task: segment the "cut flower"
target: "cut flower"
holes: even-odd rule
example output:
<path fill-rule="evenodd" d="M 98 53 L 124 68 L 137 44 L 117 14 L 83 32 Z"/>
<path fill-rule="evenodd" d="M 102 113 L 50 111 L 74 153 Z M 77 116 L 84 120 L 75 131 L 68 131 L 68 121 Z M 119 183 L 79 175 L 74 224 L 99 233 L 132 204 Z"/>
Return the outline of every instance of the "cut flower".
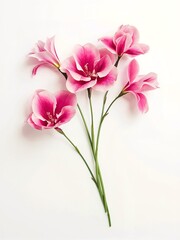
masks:
<path fill-rule="evenodd" d="M 30 57 L 37 59 L 38 61 L 37 65 L 33 68 L 32 73 L 34 76 L 36 73 L 38 68 L 45 65 L 53 66 L 57 68 L 61 67 L 60 66 L 60 62 L 55 48 L 54 41 L 54 37 L 50 37 L 52 38 L 47 38 L 46 42 L 40 41 L 38 41 L 38 42 L 33 49 L 29 54 L 29 58 Z"/>
<path fill-rule="evenodd" d="M 56 128 L 67 122 L 71 120 L 75 113 L 76 100 L 76 96 L 73 94 L 67 91 L 60 91 L 55 94 L 53 94 L 47 91 L 43 90 L 38 90 L 34 95 L 32 102 L 32 112 L 29 117 L 27 121 L 29 125 L 36 129 L 40 130 L 45 129 Z"/>
<path fill-rule="evenodd" d="M 137 29 L 133 26 L 127 25 L 121 25 L 113 37 L 104 37 L 100 38 L 100 40 L 107 48 L 107 49 L 113 53 L 115 53 L 119 56 L 123 56 L 121 55 L 126 54 L 133 56 L 146 53 L 149 49 L 149 47 L 145 44 L 139 43 L 139 33 Z"/>
<path fill-rule="evenodd" d="M 125 83 L 126 83 L 122 91 L 124 93 L 132 93 L 136 98 L 138 105 L 139 110 L 143 112 L 147 112 L 148 110 L 148 105 L 146 97 L 144 94 L 144 92 L 156 89 L 157 88 L 158 88 L 157 76 L 156 74 L 152 72 L 147 74 L 148 75 L 138 75 L 139 70 L 139 66 L 137 61 L 134 59 L 129 63 L 128 68 L 128 74 L 124 76 Z"/>
<path fill-rule="evenodd" d="M 72 56 L 67 59 L 62 63 L 61 70 L 67 74 L 67 79 L 66 86 L 68 90 L 72 92 L 76 92 L 91 88 L 102 91 L 106 91 L 112 86 L 115 81 L 117 77 L 117 70 L 113 65 L 115 61 L 115 56 L 111 53 L 105 49 L 99 49 L 91 44 L 87 44 L 83 46 L 80 45 L 76 46 L 73 56 Z"/>

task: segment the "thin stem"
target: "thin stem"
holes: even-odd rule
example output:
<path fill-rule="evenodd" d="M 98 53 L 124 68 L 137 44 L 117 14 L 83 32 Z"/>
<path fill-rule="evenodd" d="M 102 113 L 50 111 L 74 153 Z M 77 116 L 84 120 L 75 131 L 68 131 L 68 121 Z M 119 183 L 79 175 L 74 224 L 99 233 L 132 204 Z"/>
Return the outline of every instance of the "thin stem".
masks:
<path fill-rule="evenodd" d="M 104 202 L 105 212 L 107 213 L 109 226 L 111 226 L 111 219 L 109 210 L 106 198 L 106 195 L 104 186 L 102 177 L 101 172 L 99 167 L 99 163 L 98 165 L 98 169 L 99 175 L 100 180 L 103 193 L 104 197 Z"/>
<path fill-rule="evenodd" d="M 93 109 L 92 104 L 91 93 L 91 89 L 88 89 L 88 95 L 90 107 L 91 119 L 91 135 L 92 147 L 92 151 L 94 155 L 95 149 L 95 144 L 94 129 L 94 122 Z"/>
<path fill-rule="evenodd" d="M 91 138 L 87 125 L 86 121 L 80 106 L 81 105 L 77 104 L 78 109 L 80 114 L 85 127 L 86 132 L 88 136 L 89 141 L 92 148 L 92 142 Z"/>
<path fill-rule="evenodd" d="M 98 129 L 97 137 L 96 144 L 96 148 L 95 155 L 97 159 L 98 154 L 99 140 L 101 127 L 103 120 L 104 110 L 107 97 L 108 91 L 107 91 L 104 96 L 103 101 L 102 109 L 101 114 L 100 121 Z"/>
<path fill-rule="evenodd" d="M 103 117 L 105 118 L 107 116 L 110 109 L 117 99 L 126 94 L 128 93 L 121 91 L 119 95 L 111 102 L 106 111 L 107 112 L 105 112 Z"/>
<path fill-rule="evenodd" d="M 88 164 L 78 148 L 70 139 L 62 130 L 63 129 L 56 128 L 55 130 L 64 136 L 67 140 L 73 147 L 78 154 L 81 158 L 85 164 L 91 176 L 91 177 L 95 184 L 99 193 L 101 200 L 105 210 L 106 210 L 106 208 L 104 204 L 104 200 L 103 195 L 100 190 L 96 180 L 93 173 L 92 172 Z"/>
<path fill-rule="evenodd" d="M 94 133 L 94 126 L 93 111 L 91 97 L 91 93 L 89 88 L 88 90 L 88 94 L 90 106 L 91 116 L 91 127 L 92 145 L 93 146 L 92 150 L 95 162 L 96 176 L 97 186 L 103 203 L 104 209 L 107 214 L 109 226 L 111 226 L 111 222 L 110 213 L 108 207 L 107 201 L 106 199 L 106 195 L 105 191 L 102 177 L 98 161 L 98 146 L 100 133 L 100 129 L 99 127 L 96 141 L 96 146 L 95 148 Z M 101 119 L 103 118 L 105 105 L 108 92 L 109 91 L 107 91 L 104 96 L 102 110 L 101 115 Z M 101 123 L 101 120 L 100 121 Z"/>
<path fill-rule="evenodd" d="M 92 178 L 92 179 L 96 185 L 97 187 L 97 183 L 95 178 L 88 164 L 78 148 L 70 139 L 61 129 L 57 128 L 56 127 L 56 131 L 63 135 L 74 148 L 75 150 L 81 158 L 85 164 Z"/>

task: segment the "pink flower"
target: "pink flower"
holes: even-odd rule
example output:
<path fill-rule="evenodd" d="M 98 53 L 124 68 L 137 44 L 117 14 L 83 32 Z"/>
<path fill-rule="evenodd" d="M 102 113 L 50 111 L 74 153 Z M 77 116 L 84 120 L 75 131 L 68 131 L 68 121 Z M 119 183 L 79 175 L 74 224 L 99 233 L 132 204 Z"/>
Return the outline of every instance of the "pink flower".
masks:
<path fill-rule="evenodd" d="M 156 74 L 152 72 L 146 75 L 138 75 L 139 67 L 139 66 L 136 60 L 134 58 L 130 63 L 128 67 L 128 76 L 125 77 L 126 81 L 126 85 L 124 87 L 122 91 L 122 93 L 132 93 L 136 98 L 138 105 L 139 110 L 143 112 L 147 112 L 148 110 L 148 105 L 146 97 L 144 94 L 144 92 L 156 89 L 157 88 L 158 88 L 157 76 Z"/>
<path fill-rule="evenodd" d="M 115 61 L 115 56 L 105 49 L 97 49 L 93 44 L 87 44 L 83 46 L 77 45 L 75 49 L 74 55 L 70 57 L 64 61 L 61 66 L 61 71 L 66 72 L 68 76 L 66 84 L 68 90 L 72 92 L 82 91 L 86 89 L 91 88 L 98 90 L 106 90 L 110 88 L 116 79 L 117 75 L 116 69 L 113 65 Z"/>
<path fill-rule="evenodd" d="M 43 90 L 38 90 L 35 94 L 32 101 L 32 112 L 29 117 L 27 121 L 29 125 L 36 129 L 40 130 L 45 129 L 56 128 L 65 123 L 71 120 L 75 113 L 76 97 L 75 95 L 67 91 L 61 91 L 56 93 L 55 95 L 47 91 Z"/>
<path fill-rule="evenodd" d="M 99 40 L 108 48 L 108 50 L 121 56 L 124 54 L 135 56 L 137 55 L 146 53 L 149 49 L 149 47 L 148 46 L 144 44 L 138 43 L 139 37 L 139 33 L 137 29 L 133 26 L 127 25 L 121 25 L 113 37 L 104 37 Z"/>
<path fill-rule="evenodd" d="M 54 44 L 54 37 L 50 37 L 52 38 L 47 38 L 46 42 L 38 41 L 38 42 L 35 46 L 33 50 L 29 53 L 29 56 L 34 58 L 38 60 L 38 64 L 33 68 L 32 73 L 34 75 L 36 74 L 37 70 L 40 66 L 46 65 L 53 66 L 57 68 L 61 67 L 60 66 L 60 62 L 57 54 L 56 51 Z"/>

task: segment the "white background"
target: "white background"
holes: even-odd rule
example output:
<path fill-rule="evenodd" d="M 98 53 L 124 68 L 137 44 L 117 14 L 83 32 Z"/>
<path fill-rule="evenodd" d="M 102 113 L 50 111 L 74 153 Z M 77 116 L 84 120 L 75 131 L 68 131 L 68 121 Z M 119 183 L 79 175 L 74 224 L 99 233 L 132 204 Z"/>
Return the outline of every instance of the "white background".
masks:
<path fill-rule="evenodd" d="M 167 1 L 123 0 L 77 0 L 73 1 L 63 0 L 0 0 L 0 29 L 1 33 L 0 58 L 0 104 L 1 108 L 0 121 L 0 240 L 40 240 L 65 239 L 90 240 L 180 240 L 180 116 L 180 93 L 179 58 L 180 54 L 179 1 L 175 0 Z M 41 88 L 53 91 L 64 88 L 64 81 L 57 72 L 43 68 L 39 70 L 36 77 L 31 77 L 32 64 L 27 59 L 27 54 L 39 39 L 44 40 L 52 35 L 56 35 L 56 46 L 60 59 L 64 59 L 70 55 L 75 44 L 84 44 L 90 42 L 96 44 L 99 37 L 113 34 L 121 24 L 129 24 L 134 25 L 140 30 L 141 42 L 150 44 L 150 51 L 146 55 L 138 57 L 141 67 L 141 73 L 145 74 L 151 71 L 157 72 L 160 85 L 159 89 L 148 94 L 148 98 L 150 109 L 147 114 L 141 114 L 137 109 L 135 103 L 130 103 L 133 99 L 121 99 L 114 106 L 103 127 L 100 150 L 100 164 L 102 169 L 112 220 L 112 228 L 108 228 L 107 220 L 102 207 L 98 194 L 88 173 L 81 160 L 62 137 L 53 131 L 37 131 L 27 126 L 25 122 L 30 110 L 30 100 L 35 90 Z M 83 151 L 92 166 L 91 158 L 80 117 L 77 115 L 64 129 Z M 98 109 L 102 94 L 96 93 L 94 97 L 96 111 Z M 87 111 L 87 102 L 82 93 L 77 96 Z"/>

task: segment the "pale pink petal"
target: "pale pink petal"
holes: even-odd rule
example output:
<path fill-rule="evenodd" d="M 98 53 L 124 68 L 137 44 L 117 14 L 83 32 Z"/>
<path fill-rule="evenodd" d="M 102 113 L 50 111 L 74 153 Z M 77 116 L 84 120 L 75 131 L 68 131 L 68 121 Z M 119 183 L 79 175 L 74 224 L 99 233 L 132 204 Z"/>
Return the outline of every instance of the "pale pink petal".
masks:
<path fill-rule="evenodd" d="M 55 109 L 56 105 L 56 99 L 54 95 L 49 92 L 45 91 L 40 91 L 42 92 L 36 92 L 33 98 L 32 103 L 32 109 L 35 116 L 41 120 L 49 120 L 48 114 L 49 115 L 53 116 L 54 114 Z"/>
<path fill-rule="evenodd" d="M 73 93 L 87 89 L 92 87 L 96 84 L 97 80 L 96 79 L 94 80 L 88 81 L 90 82 L 86 81 L 77 81 L 75 80 L 69 75 L 66 82 L 66 86 L 69 91 Z"/>
<path fill-rule="evenodd" d="M 117 53 L 120 57 L 124 52 L 128 51 L 127 50 L 130 46 L 132 42 L 132 39 L 130 35 L 128 34 L 127 34 L 123 35 L 124 36 L 118 38 L 116 41 L 117 41 L 116 50 Z"/>
<path fill-rule="evenodd" d="M 102 58 L 104 56 L 108 55 L 110 58 L 113 65 L 114 65 L 117 59 L 117 55 L 112 53 L 107 49 L 105 48 L 101 48 L 100 50 L 99 48 L 100 58 Z"/>
<path fill-rule="evenodd" d="M 145 44 L 138 44 L 134 45 L 128 49 L 125 53 L 130 55 L 134 56 L 146 53 L 149 49 L 149 46 Z"/>
<path fill-rule="evenodd" d="M 62 124 L 66 123 L 72 119 L 72 118 L 75 114 L 75 112 L 76 112 L 74 107 L 70 106 L 66 106 L 64 107 L 63 107 L 59 117 L 58 116 L 57 122 L 55 126 L 56 127 L 60 126 Z"/>
<path fill-rule="evenodd" d="M 82 80 L 87 81 L 91 80 L 90 79 L 89 75 L 88 78 L 82 70 L 78 70 L 76 64 L 76 63 L 73 57 L 70 57 L 63 61 L 63 62 L 60 67 L 61 71 L 68 73 L 69 72 L 72 77 L 78 81 Z"/>
<path fill-rule="evenodd" d="M 142 112 L 147 112 L 148 110 L 148 105 L 147 100 L 144 94 L 140 93 L 136 93 L 138 94 L 135 94 L 137 99 L 138 105 L 139 110 Z"/>
<path fill-rule="evenodd" d="M 116 80 L 117 78 L 117 69 L 116 67 L 112 67 L 114 68 L 108 73 L 110 74 L 106 74 L 108 75 L 102 78 L 98 78 L 97 81 L 96 85 L 92 88 L 99 91 L 106 91 L 110 89 Z"/>
<path fill-rule="evenodd" d="M 106 46 L 109 51 L 115 54 L 116 52 L 116 46 L 113 41 L 113 38 L 111 37 L 105 37 L 98 39 Z"/>
<path fill-rule="evenodd" d="M 45 121 L 42 120 L 37 118 L 34 114 L 34 112 L 31 117 L 31 118 L 34 123 L 35 124 L 40 127 L 42 128 L 46 128 L 48 124 L 48 121 L 45 120 Z"/>
<path fill-rule="evenodd" d="M 55 114 L 59 114 L 64 106 L 72 106 L 74 107 L 77 103 L 76 95 L 71 93 L 67 91 L 61 91 L 57 93 L 56 94 L 56 99 L 57 103 L 55 112 L 57 113 Z"/>
<path fill-rule="evenodd" d="M 99 55 L 98 49 L 93 45 L 89 43 L 83 46 L 79 45 L 78 44 L 75 48 L 73 56 L 75 60 L 78 70 L 82 70 L 85 71 L 87 67 L 88 71 L 92 72 L 94 68 L 94 62 L 98 60 L 100 56 Z"/>
<path fill-rule="evenodd" d="M 139 39 L 139 33 L 136 27 L 129 25 L 123 25 L 121 26 L 120 26 L 119 30 L 122 34 L 122 32 L 127 33 L 129 33 L 131 36 L 133 41 L 131 42 L 136 43 Z"/>
<path fill-rule="evenodd" d="M 134 59 L 129 63 L 128 70 L 129 82 L 132 83 L 136 77 L 139 71 L 139 66 L 138 62 Z"/>
<path fill-rule="evenodd" d="M 96 73 L 100 78 L 105 76 L 109 73 L 112 68 L 113 67 L 112 62 L 109 56 L 105 56 L 103 57 L 98 61 L 97 62 L 95 66 L 95 71 Z"/>
<path fill-rule="evenodd" d="M 47 64 L 43 62 L 43 63 L 38 64 L 34 67 L 32 71 L 32 75 L 35 76 L 37 72 L 38 68 L 44 65 L 45 65 Z"/>
<path fill-rule="evenodd" d="M 44 42 L 39 40 L 37 44 L 38 51 L 40 51 L 40 52 L 45 50 L 44 46 L 45 48 L 45 43 Z"/>
<path fill-rule="evenodd" d="M 52 64 L 56 66 L 57 67 L 59 67 L 59 63 L 53 56 L 53 55 L 46 51 L 42 51 L 44 52 L 37 52 L 33 54 L 29 54 L 29 56 L 37 59 L 38 60 L 42 62 L 43 61 L 46 63 Z"/>
<path fill-rule="evenodd" d="M 42 126 L 39 126 L 34 123 L 32 119 L 32 114 L 28 117 L 27 122 L 31 127 L 32 127 L 38 130 L 42 130 Z"/>
<path fill-rule="evenodd" d="M 45 49 L 47 49 L 51 54 L 52 52 L 53 56 L 55 56 L 58 61 L 59 59 L 55 48 L 54 41 L 55 37 L 54 36 L 50 38 L 47 38 L 47 40 L 45 44 Z"/>

